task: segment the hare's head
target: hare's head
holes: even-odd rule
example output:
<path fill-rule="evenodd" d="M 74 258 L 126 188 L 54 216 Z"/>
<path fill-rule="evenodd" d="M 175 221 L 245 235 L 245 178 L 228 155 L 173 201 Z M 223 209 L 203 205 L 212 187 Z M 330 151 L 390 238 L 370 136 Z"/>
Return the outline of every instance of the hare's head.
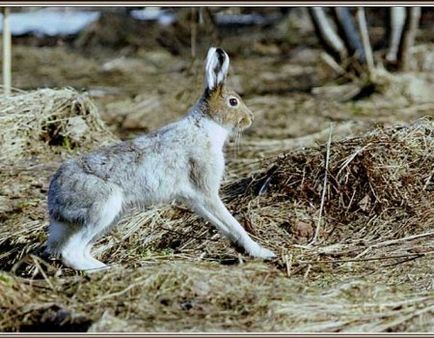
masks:
<path fill-rule="evenodd" d="M 216 122 L 227 128 L 241 131 L 247 128 L 252 124 L 253 118 L 253 114 L 246 106 L 238 94 L 234 91 L 225 85 L 226 76 L 229 68 L 229 58 L 225 51 L 219 48 L 210 48 L 208 52 L 205 67 L 205 85 L 204 100 L 206 108 L 206 113 Z"/>

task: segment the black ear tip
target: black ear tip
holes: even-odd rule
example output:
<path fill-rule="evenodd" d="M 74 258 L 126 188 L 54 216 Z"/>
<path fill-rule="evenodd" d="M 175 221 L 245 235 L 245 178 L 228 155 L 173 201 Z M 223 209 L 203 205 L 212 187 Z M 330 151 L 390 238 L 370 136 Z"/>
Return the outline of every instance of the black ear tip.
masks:
<path fill-rule="evenodd" d="M 220 63 L 224 63 L 223 62 L 225 58 L 225 54 L 224 50 L 220 48 L 216 48 L 216 52 Z"/>
<path fill-rule="evenodd" d="M 225 55 L 225 51 L 221 48 L 216 48 L 216 53 L 223 56 Z"/>

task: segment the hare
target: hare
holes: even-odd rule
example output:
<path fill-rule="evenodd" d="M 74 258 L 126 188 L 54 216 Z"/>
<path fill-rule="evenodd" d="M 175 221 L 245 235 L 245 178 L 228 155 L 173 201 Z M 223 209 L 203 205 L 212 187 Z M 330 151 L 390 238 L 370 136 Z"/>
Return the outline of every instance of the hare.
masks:
<path fill-rule="evenodd" d="M 100 269 L 107 266 L 91 256 L 92 243 L 113 226 L 130 206 L 146 207 L 159 203 L 167 203 L 175 200 L 183 203 L 214 226 L 229 239 L 242 247 L 252 256 L 267 259 L 275 256 L 272 252 L 253 241 L 239 223 L 226 208 L 219 196 L 219 190 L 224 171 L 225 163 L 223 148 L 231 132 L 235 130 L 241 131 L 250 126 L 253 120 L 253 115 L 236 93 L 224 85 L 229 67 L 229 57 L 221 48 L 209 48 L 205 65 L 205 89 L 198 101 L 183 118 L 152 133 L 91 152 L 78 158 L 65 161 L 51 179 L 48 194 L 49 226 L 48 230 L 47 253 L 60 256 L 65 265 L 78 270 Z"/>

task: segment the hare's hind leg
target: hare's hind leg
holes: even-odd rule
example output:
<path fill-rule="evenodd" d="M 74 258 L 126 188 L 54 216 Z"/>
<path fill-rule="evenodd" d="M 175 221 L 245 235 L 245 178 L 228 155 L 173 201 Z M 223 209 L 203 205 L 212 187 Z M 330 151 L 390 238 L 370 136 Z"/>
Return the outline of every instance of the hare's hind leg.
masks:
<path fill-rule="evenodd" d="M 91 227 L 87 227 L 81 229 L 72 235 L 61 249 L 61 253 L 62 261 L 65 265 L 77 270 L 87 270 L 100 269 L 105 267 L 105 264 L 86 254 L 86 243 L 90 237 L 90 233 L 89 228 Z"/>
<path fill-rule="evenodd" d="M 88 223 L 70 237 L 63 247 L 61 253 L 64 264 L 78 270 L 91 270 L 104 268 L 106 265 L 94 258 L 91 254 L 92 243 L 111 226 L 122 210 L 122 194 L 118 192 L 114 192 L 106 201 L 104 204 L 92 208 L 93 217 Z"/>
<path fill-rule="evenodd" d="M 46 251 L 51 254 L 60 255 L 64 264 L 70 267 L 81 270 L 89 268 L 94 268 L 90 266 L 84 254 L 84 252 L 82 240 L 84 228 L 77 230 L 79 226 L 72 224 L 51 219 L 49 227 L 49 233 Z"/>
<path fill-rule="evenodd" d="M 66 223 L 62 222 L 52 219 L 50 219 L 48 230 L 48 238 L 47 243 L 46 252 L 50 254 L 59 254 L 59 249 L 68 237 L 74 232 L 72 227 Z"/>

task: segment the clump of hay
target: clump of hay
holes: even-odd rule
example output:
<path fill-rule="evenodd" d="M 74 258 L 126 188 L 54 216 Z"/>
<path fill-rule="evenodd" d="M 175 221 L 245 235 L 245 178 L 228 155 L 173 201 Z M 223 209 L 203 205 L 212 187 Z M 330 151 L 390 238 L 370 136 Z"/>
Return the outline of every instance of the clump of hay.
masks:
<path fill-rule="evenodd" d="M 304 237 L 311 238 L 314 228 L 319 227 L 321 244 L 333 244 L 336 251 L 346 245 L 359 252 L 383 241 L 397 239 L 426 232 L 426 238 L 433 235 L 434 214 L 432 208 L 434 201 L 434 121 L 427 118 L 408 126 L 395 126 L 391 128 L 378 128 L 359 137 L 345 139 L 315 148 L 291 152 L 273 159 L 269 167 L 253 175 L 225 187 L 225 191 L 234 208 L 242 213 L 246 213 L 248 222 L 260 228 L 261 236 L 269 237 L 266 233 L 286 231 L 289 235 L 282 237 L 287 239 L 270 238 L 267 242 L 271 245 L 278 244 L 275 248 L 297 243 L 297 233 L 307 231 Z M 320 214 L 320 205 L 323 204 L 324 212 Z M 330 156 L 327 164 L 327 152 Z"/>
<path fill-rule="evenodd" d="M 60 146 L 68 150 L 79 146 L 84 148 L 113 138 L 98 114 L 96 107 L 89 97 L 72 89 L 67 88 L 58 90 L 50 89 L 42 89 L 29 92 L 19 92 L 11 96 L 0 96 L 0 123 L 2 127 L 2 132 L 0 136 L 0 146 L 2 150 L 0 157 L 0 163 L 13 163 L 22 158 L 43 153 L 53 153 L 49 146 Z"/>

